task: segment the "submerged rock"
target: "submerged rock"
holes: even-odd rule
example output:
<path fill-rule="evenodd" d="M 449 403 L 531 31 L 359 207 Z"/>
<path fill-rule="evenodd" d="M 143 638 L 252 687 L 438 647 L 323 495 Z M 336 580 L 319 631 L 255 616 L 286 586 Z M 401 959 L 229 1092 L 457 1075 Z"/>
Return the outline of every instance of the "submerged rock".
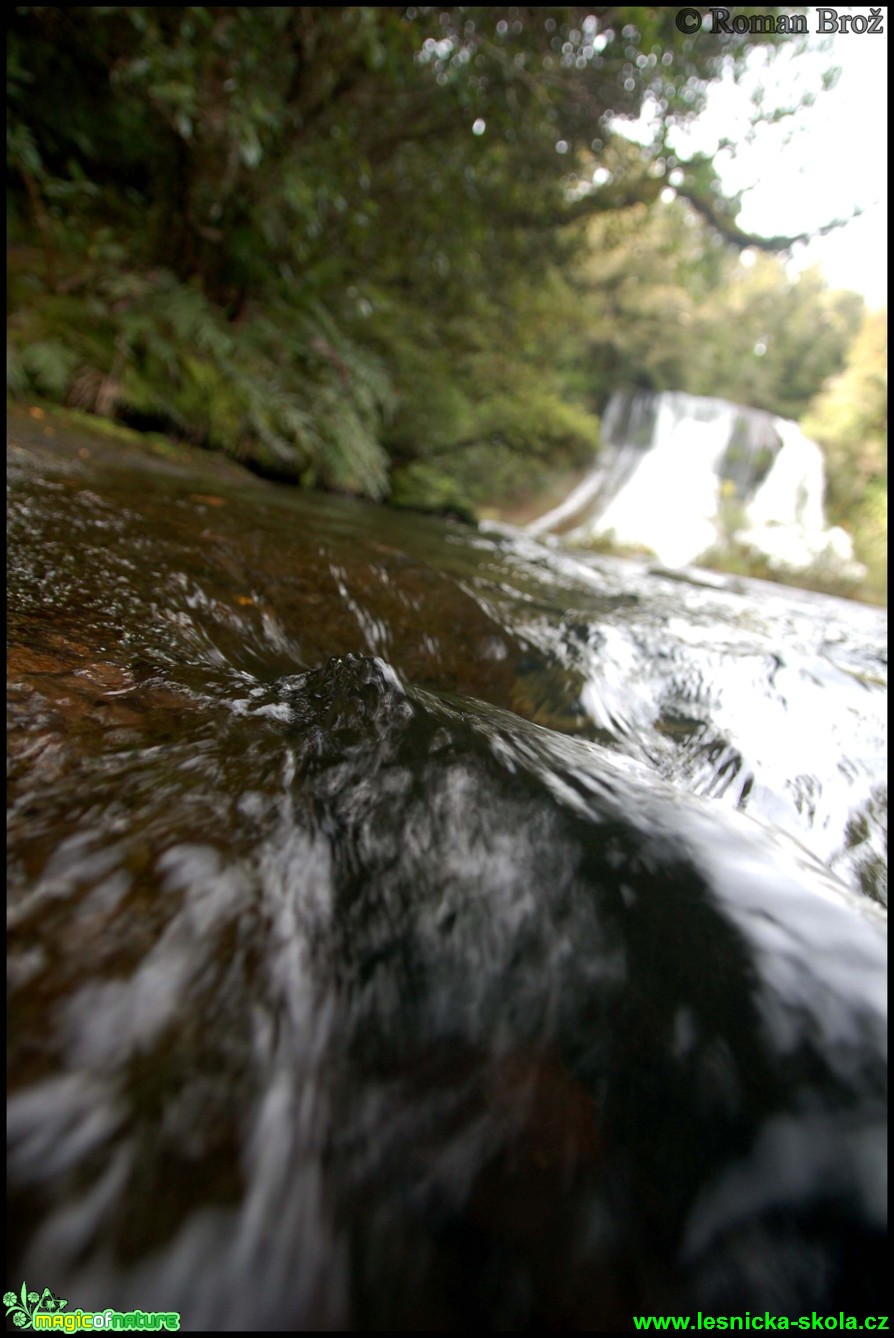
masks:
<path fill-rule="evenodd" d="M 877 1309 L 885 1210 L 876 1175 L 884 1140 L 885 954 L 875 916 L 796 846 L 674 790 L 596 745 L 561 737 L 485 705 L 413 691 L 382 661 L 350 656 L 259 691 L 203 755 L 220 796 L 233 795 L 240 750 L 282 762 L 279 776 L 261 774 L 221 829 L 163 849 L 149 871 L 155 930 L 125 973 L 86 969 L 47 1039 L 66 1072 L 12 1098 L 10 1168 L 19 1205 L 54 1204 L 18 1263 L 27 1276 L 48 1276 L 86 1303 L 180 1308 L 196 1326 L 407 1327 L 411 1325 L 614 1328 L 639 1312 Z M 90 904 L 104 900 L 96 881 L 126 859 L 95 867 Z"/>

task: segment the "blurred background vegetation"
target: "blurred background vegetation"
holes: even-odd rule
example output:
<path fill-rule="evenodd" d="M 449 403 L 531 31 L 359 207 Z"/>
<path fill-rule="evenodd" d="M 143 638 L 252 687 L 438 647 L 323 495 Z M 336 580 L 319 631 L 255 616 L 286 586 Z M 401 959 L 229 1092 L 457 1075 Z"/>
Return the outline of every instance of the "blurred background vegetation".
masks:
<path fill-rule="evenodd" d="M 800 420 L 827 452 L 830 517 L 850 529 L 877 585 L 884 580 L 886 544 L 886 351 L 884 314 L 867 314 L 858 295 L 830 291 L 816 271 L 791 278 L 782 261 L 787 239 L 749 239 L 736 225 L 737 201 L 723 199 L 710 160 L 674 158 L 663 138 L 674 124 L 699 115 L 710 83 L 775 38 L 718 33 L 705 40 L 677 32 L 674 9 L 638 7 L 16 7 L 8 42 L 9 392 L 19 399 L 42 398 L 226 452 L 270 477 L 461 514 L 523 505 L 590 461 L 599 443 L 599 416 L 613 389 L 637 386 L 715 395 Z M 647 105 L 659 114 L 655 144 L 641 149 L 618 132 Z M 756 263 L 743 266 L 739 250 L 750 243 L 760 248 Z"/>

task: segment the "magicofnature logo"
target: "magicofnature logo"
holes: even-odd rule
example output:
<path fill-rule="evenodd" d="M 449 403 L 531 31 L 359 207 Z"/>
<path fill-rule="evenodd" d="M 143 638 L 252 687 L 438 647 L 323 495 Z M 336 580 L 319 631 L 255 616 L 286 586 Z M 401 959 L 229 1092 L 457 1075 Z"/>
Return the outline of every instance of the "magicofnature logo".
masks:
<path fill-rule="evenodd" d="M 63 1315 L 69 1301 L 57 1296 L 46 1286 L 41 1293 L 29 1290 L 23 1281 L 19 1295 L 9 1290 L 3 1297 L 7 1318 L 11 1317 L 14 1325 L 22 1329 L 57 1330 L 69 1333 L 81 1330 L 163 1330 L 175 1331 L 180 1329 L 180 1313 L 135 1310 L 122 1312 L 108 1308 L 102 1311 L 84 1311 L 80 1307 Z"/>

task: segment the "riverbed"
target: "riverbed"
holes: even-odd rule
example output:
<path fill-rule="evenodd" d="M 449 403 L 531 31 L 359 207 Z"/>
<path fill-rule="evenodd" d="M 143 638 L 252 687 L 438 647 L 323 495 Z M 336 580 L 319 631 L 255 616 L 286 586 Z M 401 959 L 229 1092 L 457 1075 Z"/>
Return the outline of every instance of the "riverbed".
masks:
<path fill-rule="evenodd" d="M 13 416 L 9 429 L 8 804 L 11 1283 L 50 1288 L 84 1309 L 180 1310 L 184 1329 L 525 1328 L 628 1329 L 635 1313 L 883 1313 L 886 909 L 886 611 L 774 585 L 575 552 L 506 527 L 474 527 L 274 485 L 203 452 L 103 438 L 45 417 Z"/>

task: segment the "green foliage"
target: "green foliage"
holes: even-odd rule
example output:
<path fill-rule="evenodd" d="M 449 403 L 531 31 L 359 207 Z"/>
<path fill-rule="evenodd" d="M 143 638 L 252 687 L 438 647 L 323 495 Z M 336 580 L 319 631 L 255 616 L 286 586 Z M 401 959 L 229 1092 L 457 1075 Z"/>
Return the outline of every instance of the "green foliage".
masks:
<path fill-rule="evenodd" d="M 378 497 L 386 491 L 387 461 L 378 440 L 393 399 L 386 374 L 375 355 L 348 340 L 323 308 L 314 303 L 304 311 L 272 306 L 263 314 L 247 315 L 236 329 L 196 287 L 179 283 L 162 270 L 149 279 L 113 274 L 99 282 L 88 304 L 50 294 L 15 315 L 11 323 L 9 390 L 18 396 L 35 393 L 107 416 L 164 426 L 193 441 L 218 448 L 265 471 L 307 482 Z"/>
<path fill-rule="evenodd" d="M 617 386 L 632 385 L 720 397 L 797 420 L 827 378 L 839 369 L 862 316 L 862 300 L 855 294 L 830 291 L 815 270 L 792 279 L 776 256 L 751 254 L 748 265 L 713 236 L 682 200 L 663 205 L 635 205 L 593 220 L 589 227 L 590 255 L 581 270 L 581 285 L 589 313 L 594 395 L 602 402 Z"/>
<path fill-rule="evenodd" d="M 592 452 L 598 440 L 597 406 L 612 376 L 633 369 L 658 384 L 673 384 L 698 329 L 716 330 L 728 314 L 700 315 L 727 273 L 720 244 L 705 245 L 706 235 L 734 235 L 734 207 L 718 198 L 712 163 L 645 155 L 617 137 L 616 118 L 638 117 L 648 99 L 669 125 L 698 114 L 709 82 L 728 66 L 739 69 L 758 38 L 720 32 L 698 41 L 679 33 L 671 9 L 634 7 L 459 8 L 341 7 L 18 7 L 11 14 L 8 50 L 8 156 L 12 237 L 9 387 L 16 396 L 37 392 L 82 408 L 172 430 L 295 481 L 369 494 L 493 500 Z M 792 403 L 833 369 L 832 352 L 797 345 Z M 656 204 L 671 173 L 711 227 Z M 577 258 L 587 243 L 587 219 L 594 219 L 592 293 L 582 302 Z M 705 380 L 739 366 L 731 355 L 726 366 L 701 368 Z M 612 178 L 597 191 L 588 184 L 600 164 Z M 625 232 L 634 201 L 640 201 L 630 239 Z M 782 403 L 778 385 L 759 392 Z"/>
<path fill-rule="evenodd" d="M 77 363 L 77 354 L 60 341 L 49 340 L 35 342 L 25 346 L 21 353 L 21 364 L 29 380 L 38 392 L 52 398 L 63 398 Z"/>
<path fill-rule="evenodd" d="M 696 313 L 694 322 L 701 358 L 695 361 L 688 388 L 699 394 L 719 394 L 733 401 L 767 409 L 785 418 L 798 419 L 825 380 L 839 368 L 862 316 L 862 301 L 856 294 L 831 292 L 816 270 L 809 270 L 792 280 L 775 257 L 760 255 L 748 269 L 738 264 L 729 281 L 712 292 Z"/>
<path fill-rule="evenodd" d="M 802 423 L 803 430 L 822 445 L 826 459 L 827 481 L 827 506 L 831 517 L 853 533 L 857 555 L 869 568 L 872 591 L 886 600 L 887 584 L 887 335 L 886 310 L 867 314 L 852 344 L 843 372 L 830 379 L 813 403 Z"/>

